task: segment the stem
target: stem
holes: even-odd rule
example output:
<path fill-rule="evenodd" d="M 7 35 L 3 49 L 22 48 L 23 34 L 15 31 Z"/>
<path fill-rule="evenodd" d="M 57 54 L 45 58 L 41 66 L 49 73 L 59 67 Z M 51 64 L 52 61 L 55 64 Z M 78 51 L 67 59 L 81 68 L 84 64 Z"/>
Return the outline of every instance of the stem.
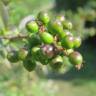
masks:
<path fill-rule="evenodd" d="M 28 38 L 28 36 L 26 35 L 19 35 L 17 36 L 0 36 L 0 39 L 6 39 L 10 40 L 21 39 Z"/>

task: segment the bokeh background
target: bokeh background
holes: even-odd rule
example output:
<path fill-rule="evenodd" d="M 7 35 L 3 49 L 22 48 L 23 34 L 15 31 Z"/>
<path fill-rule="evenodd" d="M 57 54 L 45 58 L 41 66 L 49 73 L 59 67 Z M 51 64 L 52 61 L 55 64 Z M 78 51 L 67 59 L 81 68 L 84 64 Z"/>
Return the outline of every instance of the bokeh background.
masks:
<path fill-rule="evenodd" d="M 0 40 L 0 96 L 82 96 L 80 95 L 87 96 L 96 96 L 96 0 L 3 0 L 5 1 L 9 1 L 11 2 L 7 5 L 9 15 L 8 22 L 13 28 L 13 26 L 18 27 L 23 18 L 27 16 L 33 15 L 35 16 L 38 12 L 43 10 L 49 12 L 50 16 L 54 16 L 60 14 L 64 14 L 66 18 L 70 20 L 73 24 L 73 30 L 74 34 L 81 36 L 82 40 L 83 40 L 82 45 L 79 49 L 76 50 L 80 51 L 83 54 L 85 62 L 84 67 L 79 71 L 72 67 L 66 59 L 65 62 L 65 68 L 62 73 L 54 72 L 52 72 L 49 70 L 44 66 L 40 66 L 33 72 L 30 73 L 26 71 L 23 67 L 21 63 L 11 64 L 4 58 L 2 54 L 4 54 L 5 50 L 4 49 L 4 45 L 2 49 L 1 47 L 2 43 Z M 4 27 L 4 25 L 0 14 L 0 30 Z M 0 35 L 3 32 L 1 31 L 0 31 Z M 41 67 L 42 67 L 42 71 L 41 68 Z"/>

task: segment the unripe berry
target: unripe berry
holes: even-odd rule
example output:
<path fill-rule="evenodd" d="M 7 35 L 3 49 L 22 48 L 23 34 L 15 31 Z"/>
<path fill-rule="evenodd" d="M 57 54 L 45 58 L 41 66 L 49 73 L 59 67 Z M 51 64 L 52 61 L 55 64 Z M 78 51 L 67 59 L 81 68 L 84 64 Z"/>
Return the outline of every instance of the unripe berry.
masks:
<path fill-rule="evenodd" d="M 18 53 L 18 57 L 20 60 L 24 60 L 27 56 L 28 55 L 28 51 L 27 50 L 22 48 L 23 49 L 20 49 Z"/>
<path fill-rule="evenodd" d="M 57 20 L 55 20 L 50 22 L 49 21 L 48 28 L 49 28 L 49 32 L 56 35 L 56 34 L 60 34 L 59 35 L 63 32 L 63 27 L 61 22 Z"/>
<path fill-rule="evenodd" d="M 26 70 L 30 72 L 34 70 L 36 66 L 36 62 L 33 60 L 31 59 L 33 58 L 27 58 L 23 61 L 23 65 Z"/>
<path fill-rule="evenodd" d="M 58 55 L 59 56 L 57 56 L 51 61 L 50 65 L 53 70 L 57 71 L 62 67 L 63 63 L 63 58 L 62 57 Z"/>
<path fill-rule="evenodd" d="M 45 12 L 41 12 L 38 14 L 38 18 L 41 22 L 42 21 L 43 24 L 47 25 L 49 23 L 50 19 L 49 15 L 47 15 L 49 14 Z"/>
<path fill-rule="evenodd" d="M 67 49 L 66 51 L 68 55 L 72 53 L 73 52 L 75 51 L 72 49 Z"/>
<path fill-rule="evenodd" d="M 82 64 L 83 63 L 83 59 L 82 55 L 78 52 L 72 52 L 69 56 L 69 61 L 74 65 Z"/>
<path fill-rule="evenodd" d="M 38 47 L 33 47 L 31 51 L 31 53 L 34 59 L 44 65 L 47 65 L 48 63 L 48 57 L 44 54 L 43 54 L 42 50 Z"/>
<path fill-rule="evenodd" d="M 64 30 L 66 36 L 71 35 L 69 36 L 73 36 L 73 34 L 68 30 Z"/>
<path fill-rule="evenodd" d="M 40 37 L 36 34 L 32 35 L 29 39 L 28 37 L 28 42 L 29 48 L 31 48 L 35 46 L 41 45 L 42 42 L 41 41 Z"/>
<path fill-rule="evenodd" d="M 19 61 L 18 55 L 18 51 L 12 51 L 8 53 L 7 58 L 10 62 L 15 63 Z"/>
<path fill-rule="evenodd" d="M 63 27 L 64 29 L 68 29 L 71 30 L 72 28 L 72 23 L 68 21 L 64 21 L 63 23 L 62 21 Z"/>
<path fill-rule="evenodd" d="M 44 32 L 43 31 L 40 35 L 42 41 L 46 44 L 52 44 L 54 42 L 54 38 L 53 37 L 50 33 Z"/>
<path fill-rule="evenodd" d="M 27 23 L 26 28 L 30 33 L 37 33 L 39 30 L 39 28 L 36 22 L 35 21 L 31 21 Z"/>
<path fill-rule="evenodd" d="M 80 47 L 81 43 L 82 42 L 80 37 L 75 37 L 74 40 L 74 48 L 76 48 Z"/>
<path fill-rule="evenodd" d="M 66 37 L 62 39 L 61 42 L 62 47 L 67 48 L 65 49 L 69 49 L 73 48 L 74 44 L 74 37 L 69 35 L 68 36 L 64 36 Z"/>
<path fill-rule="evenodd" d="M 69 36 L 67 35 L 73 36 L 73 35 L 70 31 L 66 30 L 63 30 L 63 32 L 61 32 L 60 36 L 61 38 L 65 38 L 65 36 Z"/>

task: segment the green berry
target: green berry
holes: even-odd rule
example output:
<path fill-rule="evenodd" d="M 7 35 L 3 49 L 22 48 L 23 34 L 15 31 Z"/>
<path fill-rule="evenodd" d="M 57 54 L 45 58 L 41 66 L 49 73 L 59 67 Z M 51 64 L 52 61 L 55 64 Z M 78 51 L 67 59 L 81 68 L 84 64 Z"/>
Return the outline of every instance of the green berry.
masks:
<path fill-rule="evenodd" d="M 20 60 L 24 60 L 27 56 L 28 55 L 28 51 L 27 50 L 22 48 L 23 49 L 20 49 L 18 53 L 18 57 Z"/>
<path fill-rule="evenodd" d="M 37 33 L 39 30 L 39 28 L 36 22 L 35 21 L 31 21 L 27 23 L 26 28 L 30 33 Z"/>
<path fill-rule="evenodd" d="M 72 64 L 76 65 L 81 64 L 83 63 L 83 59 L 82 55 L 78 52 L 72 52 L 69 56 L 69 60 Z"/>
<path fill-rule="evenodd" d="M 40 12 L 38 15 L 38 19 L 44 23 L 45 25 L 49 23 L 50 19 L 49 15 L 45 12 Z"/>
<path fill-rule="evenodd" d="M 82 42 L 80 37 L 75 37 L 74 40 L 74 47 L 76 48 L 80 47 L 81 43 Z"/>
<path fill-rule="evenodd" d="M 73 52 L 75 51 L 72 49 L 67 49 L 66 51 L 68 55 L 72 53 Z"/>
<path fill-rule="evenodd" d="M 54 38 L 53 37 L 50 33 L 44 32 L 43 31 L 40 35 L 42 41 L 46 44 L 52 44 L 54 42 Z"/>
<path fill-rule="evenodd" d="M 63 58 L 62 57 L 58 55 L 59 56 L 57 56 L 51 61 L 50 65 L 52 69 L 57 71 L 58 70 L 60 69 L 63 64 Z"/>
<path fill-rule="evenodd" d="M 18 55 L 18 51 L 12 51 L 8 53 L 7 58 L 10 62 L 15 63 L 19 61 Z"/>
<path fill-rule="evenodd" d="M 41 41 L 40 37 L 36 34 L 32 35 L 29 39 L 28 37 L 28 42 L 29 48 L 31 48 L 35 46 L 41 45 L 42 42 Z"/>
<path fill-rule="evenodd" d="M 66 37 L 62 39 L 61 42 L 62 47 L 67 48 L 65 49 L 69 49 L 73 48 L 74 44 L 74 40 L 73 36 L 67 35 L 69 36 L 64 36 Z"/>
<path fill-rule="evenodd" d="M 49 32 L 55 35 L 56 34 L 62 35 L 61 34 L 63 31 L 63 27 L 61 22 L 57 20 L 56 20 L 54 21 L 49 22 L 48 29 L 49 27 Z"/>
<path fill-rule="evenodd" d="M 70 31 L 66 30 L 64 30 L 65 34 L 65 36 L 69 36 L 67 35 L 73 36 L 73 35 Z"/>
<path fill-rule="evenodd" d="M 63 27 L 64 29 L 68 29 L 71 30 L 72 28 L 72 23 L 68 21 L 64 21 L 63 23 L 62 21 Z"/>
<path fill-rule="evenodd" d="M 73 35 L 70 31 L 66 30 L 63 30 L 63 32 L 61 32 L 60 37 L 63 38 L 66 36 L 71 35 L 69 36 L 73 36 Z"/>
<path fill-rule="evenodd" d="M 31 59 L 33 58 L 27 58 L 23 61 L 23 65 L 26 70 L 30 72 L 34 70 L 36 66 L 36 62 L 33 60 Z"/>
<path fill-rule="evenodd" d="M 44 54 L 40 48 L 38 47 L 33 47 L 31 51 L 31 55 L 32 54 L 34 59 L 44 65 L 47 65 L 48 63 L 48 56 Z"/>

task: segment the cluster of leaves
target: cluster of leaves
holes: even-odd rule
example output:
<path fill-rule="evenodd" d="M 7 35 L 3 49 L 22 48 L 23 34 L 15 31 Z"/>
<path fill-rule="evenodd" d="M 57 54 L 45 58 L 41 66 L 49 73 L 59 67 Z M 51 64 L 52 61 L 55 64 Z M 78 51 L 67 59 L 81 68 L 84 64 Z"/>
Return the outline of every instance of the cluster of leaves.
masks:
<path fill-rule="evenodd" d="M 54 70 L 58 70 L 63 66 L 64 62 L 63 58 L 64 56 L 68 57 L 70 62 L 78 69 L 80 69 L 82 66 L 83 62 L 83 58 L 81 54 L 73 49 L 80 47 L 81 43 L 81 39 L 80 37 L 76 37 L 72 34 L 71 29 L 72 31 L 72 23 L 70 21 L 66 20 L 64 16 L 58 16 L 51 20 L 49 16 L 46 12 L 40 12 L 35 19 L 28 22 L 27 22 L 26 26 L 27 32 L 27 36 L 24 36 L 25 39 L 26 37 L 27 43 L 23 46 L 25 47 L 18 49 L 20 50 L 13 50 L 9 51 L 7 57 L 10 62 L 15 63 L 19 61 L 23 61 L 23 64 L 25 68 L 29 71 L 33 71 L 35 69 L 37 61 L 44 65 L 50 64 L 48 65 Z"/>

